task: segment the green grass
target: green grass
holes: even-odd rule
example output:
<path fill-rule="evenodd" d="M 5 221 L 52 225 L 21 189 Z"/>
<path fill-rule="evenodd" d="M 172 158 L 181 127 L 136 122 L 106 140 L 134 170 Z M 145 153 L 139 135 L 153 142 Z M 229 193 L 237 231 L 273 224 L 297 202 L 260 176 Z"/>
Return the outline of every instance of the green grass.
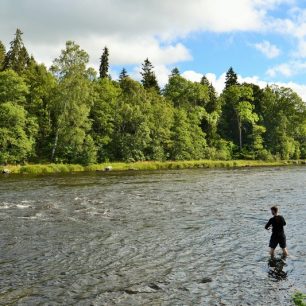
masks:
<path fill-rule="evenodd" d="M 193 160 L 191 161 L 167 161 L 163 162 L 157 161 L 148 161 L 129 163 L 120 162 L 97 164 L 86 166 L 75 164 L 39 164 L 17 165 L 0 166 L 0 172 L 4 169 L 9 169 L 11 173 L 26 174 L 36 174 L 63 173 L 71 172 L 92 171 L 103 171 L 106 167 L 111 166 L 113 171 L 140 170 L 155 170 L 178 169 L 207 168 L 219 168 L 252 167 L 277 166 L 300 165 L 306 165 L 306 160 L 269 161 L 247 160 L 231 160 L 227 161 L 219 160 Z"/>
<path fill-rule="evenodd" d="M 295 305 L 300 306 L 306 306 L 306 294 L 304 294 L 300 292 L 296 291 L 292 297 Z"/>

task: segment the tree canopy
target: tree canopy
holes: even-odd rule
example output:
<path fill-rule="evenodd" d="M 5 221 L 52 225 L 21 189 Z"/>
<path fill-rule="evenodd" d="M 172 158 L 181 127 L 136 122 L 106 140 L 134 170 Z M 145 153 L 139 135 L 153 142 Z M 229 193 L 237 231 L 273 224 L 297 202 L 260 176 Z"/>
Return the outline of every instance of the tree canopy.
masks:
<path fill-rule="evenodd" d="M 109 75 L 109 50 L 105 47 L 102 54 L 98 78 L 96 71 L 88 66 L 90 56 L 79 45 L 72 41 L 68 41 L 49 70 L 42 64 L 38 64 L 32 56 L 30 58 L 22 41 L 22 33 L 18 28 L 7 53 L 4 46 L 0 41 L 0 163 L 45 162 L 53 161 L 58 162 L 88 164 L 109 161 L 218 159 L 291 159 L 306 158 L 306 103 L 291 89 L 273 85 L 261 88 L 254 84 L 239 84 L 237 74 L 231 66 L 227 72 L 224 90 L 218 95 L 215 89 L 204 74 L 200 82 L 193 82 L 184 78 L 176 67 L 172 69 L 168 81 L 162 89 L 159 87 L 152 63 L 147 58 L 142 65 L 140 82 L 132 79 L 123 67 L 118 80 L 112 80 Z"/>

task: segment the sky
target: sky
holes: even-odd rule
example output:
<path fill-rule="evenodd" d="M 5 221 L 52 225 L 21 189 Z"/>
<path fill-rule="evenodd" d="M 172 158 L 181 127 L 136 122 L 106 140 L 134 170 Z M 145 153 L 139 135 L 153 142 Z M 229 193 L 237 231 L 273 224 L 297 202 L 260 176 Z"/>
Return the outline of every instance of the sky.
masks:
<path fill-rule="evenodd" d="M 0 0 L 0 39 L 8 49 L 17 27 L 22 30 L 25 46 L 37 61 L 50 65 L 64 47 L 67 40 L 73 40 L 90 55 L 90 65 L 98 70 L 99 62 L 104 46 L 108 47 L 110 54 L 110 68 L 112 76 L 115 80 L 124 66 L 129 75 L 136 79 L 140 79 L 141 65 L 146 57 L 152 62 L 161 87 L 165 84 L 172 69 L 176 66 L 185 78 L 197 82 L 205 74 L 220 94 L 224 86 L 225 74 L 229 67 L 233 67 L 241 82 L 251 82 L 263 87 L 267 84 L 274 84 L 293 88 L 306 102 L 306 1 L 296 0 L 85 0 Z"/>

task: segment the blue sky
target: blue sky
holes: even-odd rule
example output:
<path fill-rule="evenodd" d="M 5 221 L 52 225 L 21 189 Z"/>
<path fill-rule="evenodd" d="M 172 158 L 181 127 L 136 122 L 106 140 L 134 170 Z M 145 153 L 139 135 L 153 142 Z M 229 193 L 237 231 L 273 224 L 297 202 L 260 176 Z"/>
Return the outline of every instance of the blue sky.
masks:
<path fill-rule="evenodd" d="M 298 0 L 138 0 L 0 0 L 0 39 L 8 47 L 17 27 L 22 28 L 25 45 L 38 61 L 50 65 L 59 54 L 67 40 L 73 40 L 89 53 L 92 64 L 97 70 L 103 47 L 107 45 L 110 51 L 111 73 L 115 79 L 124 66 L 130 75 L 139 79 L 139 70 L 144 59 L 148 57 L 154 65 L 160 84 L 164 85 L 172 68 L 177 66 L 184 77 L 196 81 L 205 73 L 220 93 L 224 85 L 224 75 L 231 65 L 238 74 L 241 81 L 250 81 L 262 86 L 271 83 L 294 88 L 306 101 L 306 2 Z"/>

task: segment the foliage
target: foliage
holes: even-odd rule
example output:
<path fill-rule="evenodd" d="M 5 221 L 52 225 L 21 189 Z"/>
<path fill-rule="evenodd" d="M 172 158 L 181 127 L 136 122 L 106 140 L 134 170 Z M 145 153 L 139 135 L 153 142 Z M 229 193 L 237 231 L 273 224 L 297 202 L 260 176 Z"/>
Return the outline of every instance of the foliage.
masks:
<path fill-rule="evenodd" d="M 107 47 L 105 46 L 103 50 L 103 53 L 100 59 L 100 66 L 99 68 L 100 78 L 108 78 L 109 76 L 108 69 L 109 71 L 109 52 Z"/>
<path fill-rule="evenodd" d="M 6 54 L 6 50 L 4 45 L 0 40 L 0 72 L 3 68 L 4 62 Z"/>
<path fill-rule="evenodd" d="M 23 78 L 18 75 L 17 73 L 12 70 L 9 69 L 2 72 L 0 72 L 0 103 L 9 101 L 20 105 L 24 105 L 26 101 L 26 96 L 29 92 L 29 88 L 28 87 L 25 83 Z"/>
<path fill-rule="evenodd" d="M 147 57 L 142 65 L 142 72 L 141 70 L 142 79 L 141 81 L 145 89 L 153 89 L 159 92 L 160 90 L 155 74 L 153 70 L 154 68 L 148 58 Z"/>
<path fill-rule="evenodd" d="M 295 292 L 293 296 L 293 300 L 295 305 L 300 306 L 306 306 L 306 294 L 304 294 L 300 292 Z"/>
<path fill-rule="evenodd" d="M 3 69 L 11 69 L 15 71 L 19 74 L 22 74 L 27 67 L 27 66 L 29 62 L 30 58 L 22 40 L 22 34 L 23 34 L 20 29 L 16 29 L 15 37 L 12 42 L 11 40 L 10 47 L 10 48 L 5 57 L 3 65 Z"/>
<path fill-rule="evenodd" d="M 34 150 L 35 139 L 34 137 L 37 130 L 37 126 L 33 118 L 28 117 L 26 112 L 23 107 L 12 102 L 6 102 L 1 104 L 0 105 L 0 149 L 1 147 L 0 156 L 0 164 L 14 163 L 23 162 L 29 158 L 34 153 L 33 148 Z"/>
<path fill-rule="evenodd" d="M 66 49 L 62 50 L 60 57 L 54 60 L 54 65 L 52 70 L 58 78 L 58 84 L 53 97 L 51 110 L 53 119 L 53 127 L 54 141 L 52 147 L 51 159 L 66 162 L 70 162 L 89 163 L 88 157 L 83 161 L 84 153 L 84 147 L 88 148 L 89 143 L 92 145 L 91 137 L 86 137 L 86 133 L 90 131 L 91 125 L 89 118 L 90 109 L 92 105 L 92 93 L 91 86 L 86 68 L 89 59 L 88 54 L 72 41 L 66 42 Z M 94 157 L 90 156 L 90 162 L 94 162 Z M 92 153 L 96 150 L 90 149 Z"/>
<path fill-rule="evenodd" d="M 87 165 L 87 166 L 75 164 L 64 164 L 60 163 L 38 164 L 12 165 L 0 166 L 0 172 L 5 168 L 10 170 L 14 174 L 22 173 L 23 174 L 33 174 L 37 175 L 53 173 L 58 173 L 88 171 L 105 171 L 105 168 L 111 166 L 113 171 L 133 171 L 158 170 L 177 169 L 200 168 L 230 168 L 253 167 L 265 167 L 278 166 L 297 165 L 306 164 L 306 161 L 260 161 L 232 160 L 228 161 L 216 160 L 190 160 L 188 161 L 140 161 L 131 163 L 117 162 Z"/>
<path fill-rule="evenodd" d="M 22 41 L 22 32 L 18 30 L 6 54 L 4 46 L 0 41 L 0 163 L 53 162 L 60 163 L 63 171 L 67 170 L 61 163 L 76 163 L 84 165 L 79 169 L 100 169 L 100 163 L 112 161 L 139 162 L 137 169 L 172 167 L 177 168 L 194 165 L 205 167 L 215 166 L 212 160 L 219 160 L 218 165 L 232 166 L 235 162 L 228 161 L 234 159 L 245 159 L 247 164 L 263 159 L 272 165 L 275 160 L 294 160 L 306 158 L 306 104 L 292 89 L 275 86 L 261 88 L 254 84 L 239 84 L 236 72 L 231 68 L 227 71 L 225 87 L 220 96 L 204 74 L 200 82 L 193 82 L 184 78 L 176 67 L 172 70 L 167 83 L 160 91 L 152 63 L 147 58 L 142 64 L 142 82 L 134 81 L 123 67 L 118 81 L 111 80 L 109 73 L 109 53 L 107 47 L 104 48 L 98 78 L 95 70 L 88 66 L 90 56 L 73 41 L 67 41 L 65 47 L 54 61 L 49 72 L 44 65 L 36 63 L 33 57 L 29 57 Z M 43 172 L 52 172 L 53 165 L 36 170 Z M 205 163 L 187 162 L 191 160 L 198 160 L 209 159 Z M 185 162 L 169 162 L 166 167 L 160 162 L 169 160 Z M 130 167 L 123 164 L 125 169 Z"/>
<path fill-rule="evenodd" d="M 237 75 L 233 69 L 234 68 L 230 67 L 226 74 L 225 79 L 225 89 L 226 89 L 232 86 L 237 85 L 238 85 L 238 79 Z"/>
<path fill-rule="evenodd" d="M 119 75 L 119 82 L 120 82 L 127 77 L 128 77 L 128 76 L 127 72 L 125 68 L 123 68 Z"/>

